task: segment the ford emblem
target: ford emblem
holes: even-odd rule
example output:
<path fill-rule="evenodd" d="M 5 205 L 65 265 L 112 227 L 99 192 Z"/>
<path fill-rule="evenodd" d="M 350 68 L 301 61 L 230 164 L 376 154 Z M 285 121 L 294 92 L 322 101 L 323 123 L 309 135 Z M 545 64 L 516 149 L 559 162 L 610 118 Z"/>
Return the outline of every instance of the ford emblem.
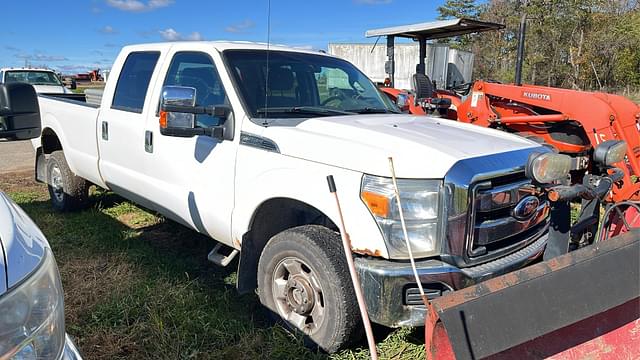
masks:
<path fill-rule="evenodd" d="M 534 196 L 526 196 L 525 198 L 521 199 L 517 205 L 514 208 L 512 212 L 512 216 L 519 221 L 523 221 L 527 220 L 532 217 L 535 213 L 540 203 L 539 199 Z"/>

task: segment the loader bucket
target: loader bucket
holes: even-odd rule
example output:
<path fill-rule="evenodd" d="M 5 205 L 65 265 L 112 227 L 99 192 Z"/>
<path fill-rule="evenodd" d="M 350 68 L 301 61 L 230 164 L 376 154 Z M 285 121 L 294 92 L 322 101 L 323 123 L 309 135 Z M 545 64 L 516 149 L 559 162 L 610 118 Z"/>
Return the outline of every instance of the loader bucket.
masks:
<path fill-rule="evenodd" d="M 443 296 L 430 302 L 425 331 L 427 359 L 478 359 L 482 358 L 527 359 L 554 358 L 558 359 L 605 358 L 640 358 L 640 234 L 640 230 L 636 229 L 606 241 L 528 267 Z"/>

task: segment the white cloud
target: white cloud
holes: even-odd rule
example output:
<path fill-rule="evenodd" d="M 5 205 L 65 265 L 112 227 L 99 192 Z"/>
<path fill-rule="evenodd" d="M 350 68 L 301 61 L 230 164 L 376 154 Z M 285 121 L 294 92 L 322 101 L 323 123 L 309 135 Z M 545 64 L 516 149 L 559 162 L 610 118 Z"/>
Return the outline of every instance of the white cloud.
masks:
<path fill-rule="evenodd" d="M 14 55 L 18 58 L 27 60 L 42 61 L 54 62 L 57 61 L 65 61 L 69 60 L 66 57 L 62 56 L 53 55 L 49 55 L 41 53 L 30 54 L 26 54 L 22 53 L 24 54 L 20 54 Z"/>
<path fill-rule="evenodd" d="M 198 41 L 203 40 L 202 35 L 198 32 L 193 32 L 189 34 L 184 36 L 172 28 L 168 28 L 159 32 L 162 38 L 166 41 L 178 41 L 183 40 L 194 41 Z"/>
<path fill-rule="evenodd" d="M 106 34 L 116 34 L 119 32 L 111 26 L 109 25 L 107 25 L 101 29 L 100 30 L 101 33 Z"/>
<path fill-rule="evenodd" d="M 172 28 L 169 28 L 165 30 L 160 30 L 159 32 L 164 40 L 169 41 L 176 41 L 180 39 L 180 35 L 177 31 Z"/>
<path fill-rule="evenodd" d="M 240 23 L 232 25 L 227 26 L 225 29 L 226 32 L 233 33 L 242 33 L 247 31 L 255 26 L 255 23 L 252 21 L 247 19 Z"/>
<path fill-rule="evenodd" d="M 120 10 L 132 12 L 138 12 L 149 11 L 169 6 L 175 1 L 171 0 L 151 0 L 147 1 L 135 0 L 106 0 L 107 5 L 116 8 Z"/>

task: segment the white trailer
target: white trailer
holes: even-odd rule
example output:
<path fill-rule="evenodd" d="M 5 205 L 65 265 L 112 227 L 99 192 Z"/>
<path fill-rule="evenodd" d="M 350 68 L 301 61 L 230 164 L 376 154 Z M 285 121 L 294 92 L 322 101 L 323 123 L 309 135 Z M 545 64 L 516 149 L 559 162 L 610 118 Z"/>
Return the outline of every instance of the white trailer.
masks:
<path fill-rule="evenodd" d="M 470 52 L 454 49 L 445 44 L 431 43 L 426 45 L 426 75 L 436 83 L 437 88 L 443 89 L 472 81 L 474 54 Z M 383 83 L 388 76 L 385 67 L 385 63 L 387 58 L 385 45 L 368 43 L 329 43 L 328 50 L 330 54 L 347 60 L 355 65 L 369 77 L 377 83 Z M 410 89 L 412 76 L 416 71 L 417 59 L 419 59 L 419 47 L 417 43 L 400 43 L 395 45 L 395 88 Z"/>

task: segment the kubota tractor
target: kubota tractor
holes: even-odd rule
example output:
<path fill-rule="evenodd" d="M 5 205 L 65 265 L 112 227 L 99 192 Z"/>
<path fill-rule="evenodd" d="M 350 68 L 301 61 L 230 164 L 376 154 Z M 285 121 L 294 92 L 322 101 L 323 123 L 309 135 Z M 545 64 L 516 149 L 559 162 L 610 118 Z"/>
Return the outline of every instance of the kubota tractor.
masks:
<path fill-rule="evenodd" d="M 628 99 L 617 95 L 521 84 L 520 77 L 524 46 L 525 22 L 523 17 L 520 32 L 516 73 L 516 85 L 480 80 L 446 89 L 438 89 L 425 73 L 425 59 L 428 40 L 447 38 L 461 35 L 502 29 L 505 25 L 468 19 L 456 19 L 370 30 L 365 33 L 367 37 L 387 36 L 387 60 L 385 67 L 389 81 L 380 89 L 407 112 L 417 115 L 427 114 L 515 133 L 550 146 L 560 153 L 571 156 L 571 184 L 581 184 L 587 174 L 599 175 L 593 161 L 594 148 L 606 140 L 624 140 L 627 144 L 626 157 L 617 165 L 623 172 L 623 177 L 611 190 L 604 200 L 608 203 L 619 201 L 640 201 L 640 106 Z M 411 91 L 393 88 L 395 68 L 394 53 L 395 38 L 409 38 L 419 43 L 419 57 L 413 77 Z M 640 225 L 640 214 L 630 207 L 625 219 L 619 219 L 619 225 L 631 221 L 637 221 L 636 226 Z M 594 219 L 599 218 L 599 209 L 594 209 Z"/>

